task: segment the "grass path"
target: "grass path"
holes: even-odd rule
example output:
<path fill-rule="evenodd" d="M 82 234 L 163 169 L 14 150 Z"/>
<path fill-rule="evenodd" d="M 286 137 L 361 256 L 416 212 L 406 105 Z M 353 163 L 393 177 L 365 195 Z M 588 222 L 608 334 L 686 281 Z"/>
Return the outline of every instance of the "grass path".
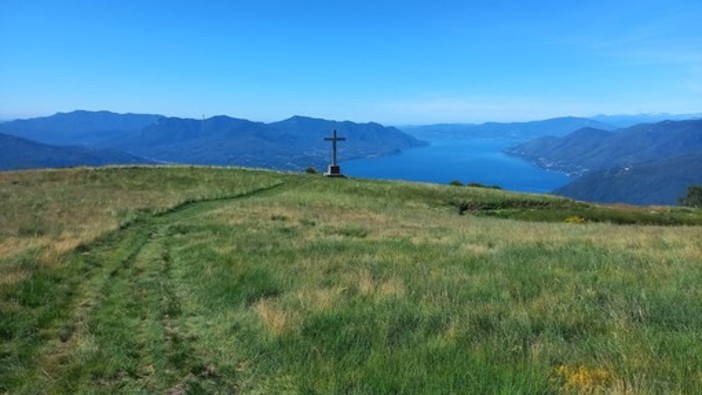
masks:
<path fill-rule="evenodd" d="M 42 391 L 69 393 L 81 389 L 91 388 L 97 392 L 134 391 L 179 393 L 184 386 L 182 373 L 215 380 L 212 366 L 197 357 L 194 335 L 188 333 L 180 319 L 182 312 L 179 297 L 174 287 L 169 246 L 166 240 L 173 225 L 245 198 L 273 193 L 296 185 L 294 181 L 287 184 L 279 183 L 230 196 L 188 201 L 156 214 L 140 217 L 90 244 L 82 246 L 67 258 L 64 273 L 49 275 L 43 283 L 61 286 L 52 290 L 53 297 L 48 304 L 37 303 L 33 316 L 15 324 L 38 330 L 25 336 L 18 346 L 22 359 L 4 367 L 2 373 L 22 379 L 19 387 L 27 392 Z M 33 371 L 36 376 L 27 380 L 26 371 Z M 47 291 L 44 287 L 30 291 L 40 293 Z M 31 365 L 35 360 L 40 360 L 40 368 Z M 165 388 L 163 383 L 171 383 L 171 388 Z M 235 383 L 227 383 L 230 389 Z"/>

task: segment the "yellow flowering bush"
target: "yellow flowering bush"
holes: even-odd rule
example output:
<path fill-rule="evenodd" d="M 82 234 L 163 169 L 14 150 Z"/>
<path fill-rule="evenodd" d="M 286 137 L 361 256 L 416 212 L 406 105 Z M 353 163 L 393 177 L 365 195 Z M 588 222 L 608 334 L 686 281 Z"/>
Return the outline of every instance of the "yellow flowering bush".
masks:
<path fill-rule="evenodd" d="M 587 219 L 581 216 L 575 215 L 574 216 L 570 216 L 566 218 L 564 222 L 572 224 L 583 224 L 587 223 Z"/>
<path fill-rule="evenodd" d="M 596 389 L 607 386 L 611 380 L 611 376 L 609 372 L 603 368 L 582 366 L 576 366 L 560 365 L 555 370 L 557 382 L 561 385 L 563 390 L 568 391 L 576 391 L 580 393 L 593 393 Z"/>

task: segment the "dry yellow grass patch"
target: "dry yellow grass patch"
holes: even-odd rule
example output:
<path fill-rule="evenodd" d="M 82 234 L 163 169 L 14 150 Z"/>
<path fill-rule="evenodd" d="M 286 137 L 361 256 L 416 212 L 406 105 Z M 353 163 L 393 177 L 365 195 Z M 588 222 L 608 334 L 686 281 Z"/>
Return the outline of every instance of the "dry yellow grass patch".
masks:
<path fill-rule="evenodd" d="M 356 229 L 365 231 L 363 238 L 384 240 L 389 238 L 408 237 L 425 234 L 428 227 L 444 227 L 434 219 L 428 223 L 402 212 L 395 210 L 380 212 L 362 208 L 342 209 L 322 205 L 318 203 L 300 206 L 282 206 L 273 202 L 269 205 L 262 205 L 257 201 L 248 201 L 235 206 L 225 207 L 211 212 L 207 216 L 231 226 L 254 226 L 264 228 L 268 225 L 278 223 L 293 226 L 300 232 L 299 236 L 302 240 L 307 241 L 325 239 L 343 239 L 345 233 Z M 337 226 L 344 223 L 344 227 Z"/>
<path fill-rule="evenodd" d="M 634 381 L 625 380 L 621 379 L 616 380 L 607 390 L 606 393 L 613 395 L 646 395 L 650 394 L 652 395 L 657 393 L 650 389 L 652 387 L 651 383 L 646 382 L 644 378 L 635 378 Z"/>
<path fill-rule="evenodd" d="M 340 298 L 347 289 L 343 287 L 338 286 L 331 288 L 326 288 L 310 290 L 302 290 L 297 293 L 297 298 L 305 310 L 318 311 L 327 310 L 335 306 Z"/>
<path fill-rule="evenodd" d="M 276 335 L 282 335 L 290 332 L 296 328 L 299 321 L 291 311 L 287 311 L 280 307 L 274 300 L 268 299 L 262 299 L 254 305 L 254 309 L 267 330 Z"/>
<path fill-rule="evenodd" d="M 359 294 L 365 296 L 376 296 L 385 298 L 390 297 L 396 297 L 403 296 L 406 291 L 404 283 L 400 278 L 394 277 L 381 281 L 374 279 L 371 273 L 367 269 L 363 269 L 358 272 L 356 280 L 356 284 Z"/>
<path fill-rule="evenodd" d="M 393 277 L 381 283 L 378 288 L 378 294 L 384 297 L 400 297 L 405 295 L 406 289 L 403 281 L 397 277 Z"/>
<path fill-rule="evenodd" d="M 17 267 L 13 267 L 1 272 L 0 275 L 0 286 L 7 285 L 11 285 L 19 283 L 25 280 L 30 277 L 30 273 L 27 269 Z"/>
<path fill-rule="evenodd" d="M 40 263 L 49 266 L 56 262 L 56 258 L 74 249 L 78 246 L 82 244 L 91 242 L 106 232 L 112 230 L 116 226 L 106 226 L 98 222 L 94 222 L 77 228 L 70 232 L 65 232 L 57 236 L 51 235 L 18 237 L 10 236 L 5 238 L 0 241 L 0 257 L 7 258 L 24 253 L 32 249 L 43 250 L 39 258 Z"/>
<path fill-rule="evenodd" d="M 8 237 L 0 241 L 0 257 L 5 258 L 9 258 L 15 255 L 25 252 L 31 248 L 42 247 L 51 243 L 50 239 L 42 237 Z"/>
<path fill-rule="evenodd" d="M 357 287 L 360 294 L 366 296 L 373 294 L 375 291 L 376 285 L 371 273 L 366 269 L 364 269 L 359 272 L 357 282 Z"/>
<path fill-rule="evenodd" d="M 66 238 L 58 240 L 51 245 L 52 249 L 57 253 L 64 253 L 74 249 L 82 243 L 90 241 L 91 237 L 76 237 L 74 238 Z"/>

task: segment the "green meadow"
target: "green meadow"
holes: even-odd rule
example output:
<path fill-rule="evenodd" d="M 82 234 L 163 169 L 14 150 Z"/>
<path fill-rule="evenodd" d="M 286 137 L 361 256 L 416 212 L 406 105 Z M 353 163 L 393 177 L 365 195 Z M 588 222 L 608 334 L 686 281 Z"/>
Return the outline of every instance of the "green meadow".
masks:
<path fill-rule="evenodd" d="M 417 393 L 590 394 L 702 394 L 702 209 L 590 205 L 552 196 L 521 194 L 487 188 L 351 179 L 331 179 L 316 175 L 205 167 L 110 167 L 0 173 L 0 394 L 73 393 L 413 394 Z"/>

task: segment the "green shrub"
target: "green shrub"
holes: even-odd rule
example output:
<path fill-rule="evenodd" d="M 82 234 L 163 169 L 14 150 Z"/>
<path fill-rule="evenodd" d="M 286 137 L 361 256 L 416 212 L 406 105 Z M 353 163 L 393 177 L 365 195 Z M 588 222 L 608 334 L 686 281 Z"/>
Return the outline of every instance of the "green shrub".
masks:
<path fill-rule="evenodd" d="M 685 206 L 698 208 L 702 207 L 702 186 L 696 186 L 692 185 L 688 187 L 686 196 L 680 199 L 680 205 Z"/>

